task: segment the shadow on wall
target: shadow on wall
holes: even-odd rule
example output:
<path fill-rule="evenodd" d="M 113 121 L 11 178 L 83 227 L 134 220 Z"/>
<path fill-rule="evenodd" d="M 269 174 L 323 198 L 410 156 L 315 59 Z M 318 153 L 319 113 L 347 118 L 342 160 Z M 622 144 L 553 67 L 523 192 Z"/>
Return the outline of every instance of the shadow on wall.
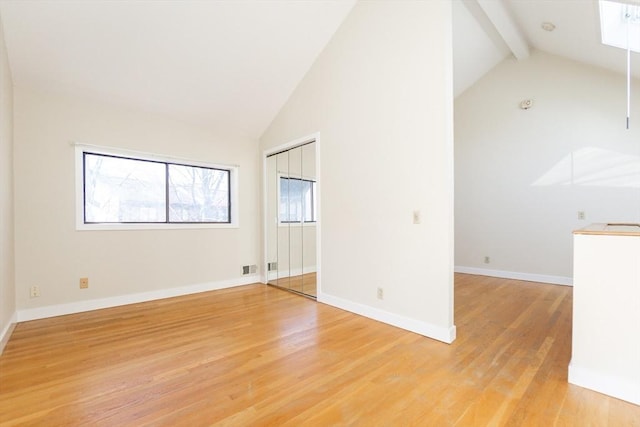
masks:
<path fill-rule="evenodd" d="M 640 156 L 621 153 L 609 150 L 593 147 L 586 147 L 570 153 L 557 163 L 548 171 L 531 184 L 532 186 L 575 185 L 586 186 L 640 188 Z"/>

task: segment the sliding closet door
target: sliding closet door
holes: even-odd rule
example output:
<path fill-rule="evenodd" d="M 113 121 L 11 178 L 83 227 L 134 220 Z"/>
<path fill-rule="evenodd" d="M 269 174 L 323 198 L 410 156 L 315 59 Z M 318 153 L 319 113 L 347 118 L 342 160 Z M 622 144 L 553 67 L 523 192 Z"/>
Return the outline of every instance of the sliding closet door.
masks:
<path fill-rule="evenodd" d="M 289 173 L 289 152 L 285 151 L 277 155 L 277 193 L 275 202 L 278 207 L 277 232 L 277 285 L 284 288 L 290 289 L 290 228 L 288 220 L 290 213 L 290 202 L 289 204 L 290 191 L 288 179 Z"/>
<path fill-rule="evenodd" d="M 289 264 L 290 288 L 295 291 L 303 293 L 302 285 L 303 263 L 303 236 L 302 234 L 304 214 L 303 209 L 303 192 L 304 184 L 302 173 L 302 147 L 297 147 L 289 150 L 289 171 L 288 178 L 284 178 L 288 183 L 287 209 L 288 215 L 286 221 L 288 229 L 289 241 Z"/>
<path fill-rule="evenodd" d="M 268 283 L 283 288 L 312 297 L 316 297 L 316 226 L 317 216 L 315 162 L 315 143 L 309 143 L 267 157 L 265 172 L 267 205 L 265 209 L 267 228 L 266 232 L 267 270 Z"/>
<path fill-rule="evenodd" d="M 311 296 L 316 296 L 316 235 L 317 213 L 317 184 L 315 166 L 316 162 L 315 157 L 315 142 L 301 147 L 301 158 L 302 169 L 301 174 L 304 181 L 302 195 L 303 222 L 301 227 L 302 235 L 302 292 Z"/>

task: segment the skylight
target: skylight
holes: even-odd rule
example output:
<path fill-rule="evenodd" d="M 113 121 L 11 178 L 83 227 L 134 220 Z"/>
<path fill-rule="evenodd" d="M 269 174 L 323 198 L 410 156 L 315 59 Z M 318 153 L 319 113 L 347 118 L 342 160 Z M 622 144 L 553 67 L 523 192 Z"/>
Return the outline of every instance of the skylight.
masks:
<path fill-rule="evenodd" d="M 617 1 L 600 0 L 600 19 L 602 39 L 603 44 L 627 50 L 628 47 L 631 51 L 640 53 L 640 5 L 629 4 Z"/>

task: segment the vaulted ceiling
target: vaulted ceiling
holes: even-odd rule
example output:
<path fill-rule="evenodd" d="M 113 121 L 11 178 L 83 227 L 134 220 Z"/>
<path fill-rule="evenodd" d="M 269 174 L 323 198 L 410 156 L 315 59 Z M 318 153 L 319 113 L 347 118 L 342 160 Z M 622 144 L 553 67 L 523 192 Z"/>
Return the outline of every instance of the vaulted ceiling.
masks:
<path fill-rule="evenodd" d="M 597 0 L 453 0 L 454 26 L 454 93 L 458 95 L 470 86 L 487 71 L 504 59 L 511 56 L 519 60 L 525 60 L 531 50 L 539 50 L 620 73 L 626 73 L 626 54 L 624 50 L 603 45 L 601 41 L 599 18 L 599 4 Z M 640 79 L 640 55 L 632 52 L 632 75 Z M 554 24 L 553 32 L 543 29 L 543 23 Z M 640 0 L 623 0 L 628 3 L 640 4 Z"/>
<path fill-rule="evenodd" d="M 48 2 L 32 0 L 0 0 L 0 10 L 14 83 L 87 96 L 171 116 L 212 127 L 225 134 L 259 138 L 354 5 L 354 0 L 295 1 L 291 0 L 206 1 L 186 0 L 153 1 L 61 0 Z M 531 50 L 536 49 L 622 73 L 626 70 L 625 51 L 600 44 L 598 0 L 452 0 L 454 22 L 454 94 L 459 95 L 506 57 L 525 61 Z M 639 55 L 633 53 L 633 75 L 640 77 Z M 556 29 L 550 33 L 540 26 L 545 22 L 553 23 Z"/>
<path fill-rule="evenodd" d="M 167 1 L 128 0 L 121 1 L 103 0 L 0 0 L 0 10 L 14 83 L 18 86 L 37 86 L 61 92 L 80 94 L 149 111 L 158 112 L 213 128 L 224 135 L 259 138 L 351 9 L 355 1 L 234 1 L 171 0 Z"/>

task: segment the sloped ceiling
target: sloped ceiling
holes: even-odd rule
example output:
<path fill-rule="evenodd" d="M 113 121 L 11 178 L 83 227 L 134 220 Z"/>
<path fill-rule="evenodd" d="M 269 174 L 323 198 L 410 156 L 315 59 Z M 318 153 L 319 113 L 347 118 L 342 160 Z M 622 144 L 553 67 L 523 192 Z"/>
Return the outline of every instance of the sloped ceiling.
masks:
<path fill-rule="evenodd" d="M 454 77 L 457 83 L 454 90 L 456 96 L 463 92 L 503 59 L 514 56 L 519 60 L 526 60 L 527 54 L 522 52 L 518 45 L 522 40 L 531 49 L 540 50 L 580 62 L 608 69 L 622 74 L 626 73 L 626 52 L 621 49 L 603 45 L 601 41 L 598 0 L 454 0 Z M 632 53 L 632 75 L 640 79 L 640 54 Z M 541 25 L 546 22 L 554 24 L 555 28 L 552 32 L 544 30 Z M 640 0 L 613 0 L 636 4 L 640 4 Z M 499 29 L 512 26 L 511 31 L 501 32 Z M 505 13 L 496 13 L 496 9 Z"/>
<path fill-rule="evenodd" d="M 158 112 L 211 127 L 221 134 L 258 138 L 273 118 L 354 5 L 355 0 L 336 1 L 326 0 L 304 1 L 269 0 L 251 1 L 220 1 L 174 0 L 162 1 L 62 0 L 50 1 L 28 0 L 0 0 L 0 13 L 3 20 L 7 49 L 14 82 L 17 86 L 30 85 L 68 93 L 80 94 L 149 111 Z"/>
<path fill-rule="evenodd" d="M 190 0 L 145 1 L 75 0 L 40 1 L 36 0 L 0 0 L 0 10 L 14 83 L 91 97 L 149 111 L 165 113 L 177 118 L 211 127 L 222 134 L 259 138 L 354 5 L 355 0 L 323 0 L 305 1 L 283 0 L 210 1 Z M 451 0 L 453 12 L 454 95 L 459 95 L 506 57 L 526 60 L 529 49 L 537 49 L 623 73 L 625 69 L 625 54 L 622 50 L 601 45 L 597 0 Z M 640 57 L 633 53 L 633 74 L 640 78 Z M 556 24 L 555 32 L 547 32 L 541 28 L 542 21 Z"/>
<path fill-rule="evenodd" d="M 509 0 L 508 5 L 513 14 L 515 21 L 528 40 L 530 45 L 536 49 L 585 63 L 608 69 L 620 73 L 626 73 L 626 50 L 603 45 L 601 39 L 599 16 L 599 5 L 597 0 Z M 640 78 L 640 54 L 632 53 L 632 73 L 634 77 Z M 546 31 L 541 28 L 542 22 L 551 22 L 557 27 L 553 32 Z M 626 0 L 627 3 L 640 4 L 637 0 Z"/>
<path fill-rule="evenodd" d="M 457 96 L 473 85 L 476 81 L 512 53 L 485 13 L 476 1 L 453 0 L 452 4 L 453 22 L 453 60 L 454 82 L 454 96 Z"/>

